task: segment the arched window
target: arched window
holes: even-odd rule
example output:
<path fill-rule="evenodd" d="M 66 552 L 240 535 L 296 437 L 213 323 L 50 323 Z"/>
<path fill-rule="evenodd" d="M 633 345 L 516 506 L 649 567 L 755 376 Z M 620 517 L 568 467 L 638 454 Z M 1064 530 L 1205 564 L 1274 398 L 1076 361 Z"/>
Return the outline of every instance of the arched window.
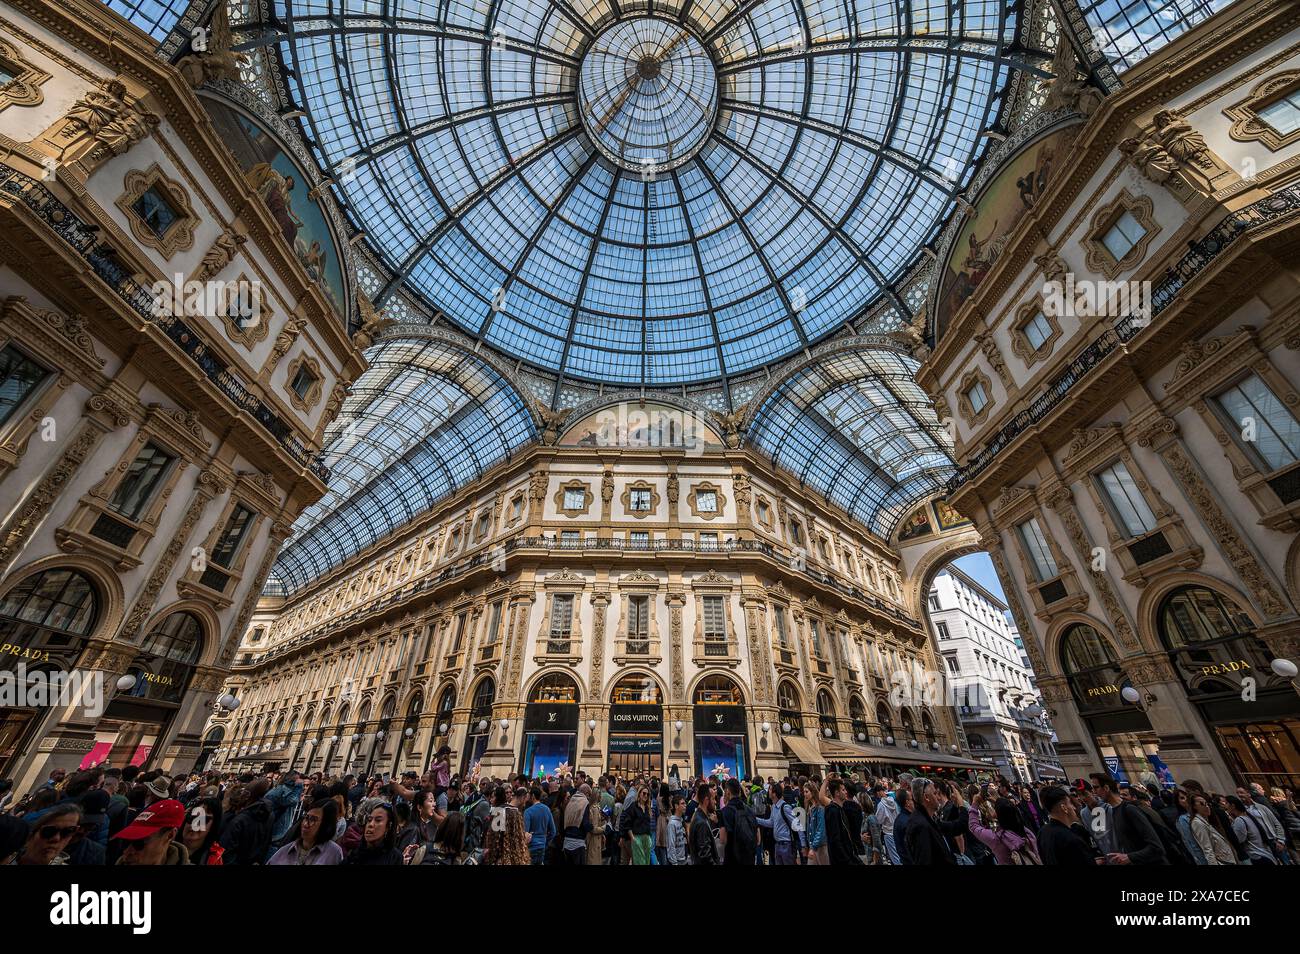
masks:
<path fill-rule="evenodd" d="M 900 716 L 904 738 L 908 741 L 916 739 L 916 731 L 913 717 L 908 709 L 903 709 Z"/>
<path fill-rule="evenodd" d="M 412 698 L 407 707 L 407 716 L 409 720 L 419 716 L 422 711 L 423 705 L 423 693 L 417 692 Z"/>
<path fill-rule="evenodd" d="M 978 733 L 967 733 L 968 744 L 972 750 L 983 750 L 988 748 L 988 743 L 984 736 Z"/>
<path fill-rule="evenodd" d="M 51 569 L 29 576 L 10 589 L 0 604 L 0 642 L 51 652 L 66 650 L 75 653 L 80 639 L 90 633 L 98 622 L 100 611 L 99 597 L 93 585 L 85 575 L 73 570 Z M 6 653 L 0 661 L 0 667 L 12 668 L 24 658 Z"/>
<path fill-rule="evenodd" d="M 578 687 L 571 677 L 564 673 L 556 672 L 547 675 L 534 686 L 529 702 L 536 703 L 578 703 L 580 700 Z"/>
<path fill-rule="evenodd" d="M 437 737 L 444 738 L 450 731 L 456 699 L 456 689 L 454 685 L 449 685 L 443 691 L 438 700 L 436 729 Z"/>
<path fill-rule="evenodd" d="M 1120 694 L 1127 681 L 1117 662 L 1110 643 L 1093 627 L 1084 623 L 1075 623 L 1063 634 L 1060 647 L 1061 666 L 1067 677 L 1077 704 L 1084 710 L 1119 709 L 1125 705 Z"/>
<path fill-rule="evenodd" d="M 491 710 L 495 695 L 495 682 L 488 676 L 482 680 L 477 686 L 474 693 L 471 709 L 471 715 L 475 718 L 488 718 L 491 714 Z"/>
<path fill-rule="evenodd" d="M 860 743 L 868 742 L 869 730 L 866 707 L 860 696 L 853 694 L 849 698 L 849 713 L 853 736 L 854 740 Z"/>
<path fill-rule="evenodd" d="M 644 704 L 657 705 L 662 704 L 661 692 L 656 682 L 648 676 L 640 674 L 633 674 L 621 678 L 612 690 L 611 703 L 616 704 Z"/>
<path fill-rule="evenodd" d="M 928 712 L 922 711 L 922 728 L 927 742 L 933 742 L 937 741 L 936 732 L 932 718 Z"/>
<path fill-rule="evenodd" d="M 170 614 L 150 630 L 141 644 L 140 653 L 129 673 L 136 676 L 136 684 L 127 694 L 131 696 L 159 701 L 179 702 L 202 651 L 203 641 L 203 625 L 195 615 L 183 611 Z"/>
<path fill-rule="evenodd" d="M 800 696 L 794 684 L 788 681 L 783 681 L 778 685 L 777 698 L 780 715 L 783 726 L 787 724 L 791 726 L 791 731 L 801 734 L 803 730 Z"/>
<path fill-rule="evenodd" d="M 1270 665 L 1273 654 L 1255 634 L 1250 619 L 1234 601 L 1208 588 L 1190 585 L 1176 590 L 1164 598 L 1158 617 L 1160 637 L 1181 680 L 1191 696 L 1239 697 L 1246 677 L 1259 681 L 1258 689 L 1289 689 L 1288 681 L 1273 673 Z"/>
<path fill-rule="evenodd" d="M 819 717 L 819 727 L 823 736 L 829 738 L 838 736 L 838 726 L 833 698 L 827 690 L 823 689 L 818 691 L 816 701 Z"/>
<path fill-rule="evenodd" d="M 894 735 L 894 729 L 892 719 L 892 715 L 888 707 L 882 702 L 878 704 L 876 712 L 877 720 L 880 724 L 883 737 L 886 742 Z"/>
<path fill-rule="evenodd" d="M 694 703 L 698 705 L 743 705 L 743 698 L 740 688 L 731 680 L 723 676 L 713 675 L 703 678 L 696 688 L 694 695 Z"/>

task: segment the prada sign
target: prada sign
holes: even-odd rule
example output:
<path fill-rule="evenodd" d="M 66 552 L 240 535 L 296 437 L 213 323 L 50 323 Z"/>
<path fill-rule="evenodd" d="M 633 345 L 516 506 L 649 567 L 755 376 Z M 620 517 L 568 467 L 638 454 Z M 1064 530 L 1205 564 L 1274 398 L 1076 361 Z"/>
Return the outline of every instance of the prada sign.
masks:
<path fill-rule="evenodd" d="M 543 732 L 548 731 L 576 731 L 578 726 L 579 706 L 571 703 L 530 703 L 525 708 L 525 731 Z"/>
<path fill-rule="evenodd" d="M 695 705 L 694 710 L 694 728 L 696 735 L 744 735 L 746 731 L 745 708 L 738 705 L 713 706 L 709 705 Z"/>

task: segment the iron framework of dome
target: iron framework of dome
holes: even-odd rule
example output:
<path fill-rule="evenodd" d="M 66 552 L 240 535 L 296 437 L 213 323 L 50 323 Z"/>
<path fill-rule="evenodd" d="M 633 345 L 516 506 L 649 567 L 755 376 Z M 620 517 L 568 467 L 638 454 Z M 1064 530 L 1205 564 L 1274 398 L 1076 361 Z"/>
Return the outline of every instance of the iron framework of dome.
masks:
<path fill-rule="evenodd" d="M 236 26 L 239 47 L 276 49 L 313 149 L 353 220 L 391 275 L 377 294 L 379 306 L 400 287 L 410 290 L 464 331 L 535 367 L 569 378 L 628 386 L 654 386 L 718 380 L 781 360 L 840 329 L 893 289 L 952 207 L 996 122 L 1012 71 L 1045 67 L 1046 57 L 1015 47 L 1020 2 L 973 0 L 926 6 L 870 0 L 659 0 L 620 4 L 605 0 L 391 0 L 272 0 L 268 21 Z"/>

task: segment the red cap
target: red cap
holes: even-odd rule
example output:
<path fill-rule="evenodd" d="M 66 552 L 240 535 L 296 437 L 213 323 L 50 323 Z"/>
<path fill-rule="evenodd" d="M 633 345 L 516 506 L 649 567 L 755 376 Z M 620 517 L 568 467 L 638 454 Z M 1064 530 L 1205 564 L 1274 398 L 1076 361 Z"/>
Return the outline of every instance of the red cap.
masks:
<path fill-rule="evenodd" d="M 185 808 L 179 800 L 167 799 L 156 802 L 140 812 L 130 824 L 114 837 L 129 840 L 139 840 L 150 836 L 162 829 L 173 828 L 179 829 L 184 824 Z"/>

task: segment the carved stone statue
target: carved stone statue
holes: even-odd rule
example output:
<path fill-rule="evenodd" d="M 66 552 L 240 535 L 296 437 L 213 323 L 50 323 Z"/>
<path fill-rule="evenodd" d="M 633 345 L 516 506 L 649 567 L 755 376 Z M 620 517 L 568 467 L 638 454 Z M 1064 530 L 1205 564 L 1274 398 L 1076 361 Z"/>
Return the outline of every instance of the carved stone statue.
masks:
<path fill-rule="evenodd" d="M 1204 170 L 1214 170 L 1216 166 L 1213 156 L 1203 135 L 1197 131 L 1175 110 L 1165 109 L 1156 113 L 1153 119 L 1156 138 L 1170 156 L 1178 162 Z"/>
<path fill-rule="evenodd" d="M 543 444 L 552 445 L 558 440 L 559 430 L 567 415 L 567 411 L 561 410 L 553 410 L 539 402 L 534 402 L 535 408 L 542 427 L 541 440 Z"/>
<path fill-rule="evenodd" d="M 233 39 L 228 20 L 226 4 L 220 3 L 216 7 L 208 24 L 206 50 L 193 52 L 178 60 L 176 66 L 191 87 L 198 88 L 207 82 L 225 79 L 236 82 L 241 81 L 241 69 L 249 64 L 248 57 L 233 51 Z"/>
<path fill-rule="evenodd" d="M 211 247 L 205 255 L 193 276 L 194 280 L 202 282 L 214 277 L 231 261 L 240 248 L 247 240 L 247 236 L 231 231 L 223 231 L 216 239 Z"/>
<path fill-rule="evenodd" d="M 1145 138 L 1141 139 L 1132 137 L 1122 140 L 1117 146 L 1139 173 L 1150 181 L 1163 185 L 1170 183 L 1178 171 L 1178 163 L 1163 147 Z"/>
<path fill-rule="evenodd" d="M 381 315 L 367 296 L 358 289 L 357 296 L 358 308 L 362 321 L 362 325 L 353 335 L 352 339 L 355 346 L 360 350 L 365 350 L 372 345 L 376 336 L 380 331 L 395 323 L 391 320 Z"/>
<path fill-rule="evenodd" d="M 1086 78 L 1081 78 L 1078 60 L 1069 42 L 1061 36 L 1051 68 L 1054 77 L 1043 108 L 1049 111 L 1060 108 L 1070 109 L 1089 117 L 1101 104 L 1104 97 L 1101 92 L 1089 83 Z"/>
<path fill-rule="evenodd" d="M 267 363 L 267 367 L 275 367 L 288 351 L 298 336 L 306 326 L 307 319 L 299 317 L 290 317 L 282 328 L 276 339 Z"/>
<path fill-rule="evenodd" d="M 733 412 L 729 413 L 713 412 L 722 427 L 724 440 L 727 447 L 734 449 L 739 447 L 742 439 L 740 428 L 744 419 L 746 405 L 742 405 Z"/>
<path fill-rule="evenodd" d="M 1046 281 L 1064 282 L 1068 268 L 1063 258 L 1053 249 L 1049 249 L 1044 253 L 1034 257 L 1034 261 L 1041 269 Z"/>
<path fill-rule="evenodd" d="M 327 427 L 338 415 L 347 396 L 351 389 L 351 385 L 345 382 L 339 381 L 335 385 L 327 402 L 323 413 L 322 424 Z"/>
<path fill-rule="evenodd" d="M 72 139 L 82 134 L 94 135 L 127 108 L 125 85 L 115 79 L 101 81 L 98 87 L 89 91 L 76 101 L 65 117 L 67 121 L 60 134 L 64 139 Z"/>

